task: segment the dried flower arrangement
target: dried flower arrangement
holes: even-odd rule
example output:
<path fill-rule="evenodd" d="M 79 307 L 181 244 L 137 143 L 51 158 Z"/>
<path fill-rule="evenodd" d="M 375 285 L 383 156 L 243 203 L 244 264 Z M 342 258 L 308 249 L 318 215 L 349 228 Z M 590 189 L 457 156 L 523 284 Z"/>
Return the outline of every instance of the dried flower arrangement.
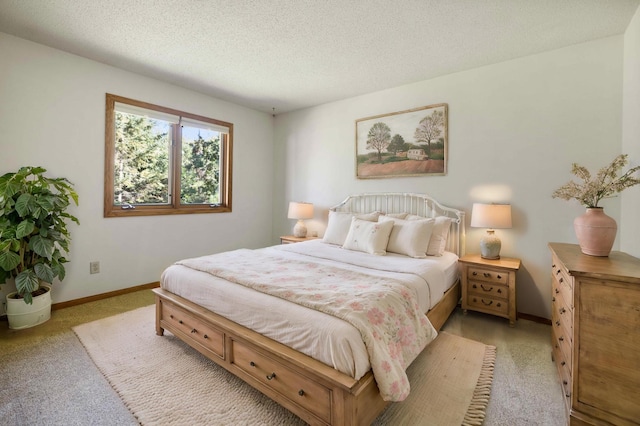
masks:
<path fill-rule="evenodd" d="M 582 179 L 583 183 L 578 183 L 571 181 L 554 191 L 552 197 L 566 200 L 575 199 L 588 208 L 597 208 L 600 201 L 604 198 L 610 197 L 626 189 L 635 185 L 640 184 L 640 178 L 633 176 L 633 174 L 640 170 L 640 166 L 633 167 L 618 177 L 620 170 L 628 164 L 627 154 L 621 154 L 614 159 L 611 164 L 600 169 L 595 177 L 592 178 L 591 174 L 586 168 L 573 162 L 571 173 L 576 176 Z"/>

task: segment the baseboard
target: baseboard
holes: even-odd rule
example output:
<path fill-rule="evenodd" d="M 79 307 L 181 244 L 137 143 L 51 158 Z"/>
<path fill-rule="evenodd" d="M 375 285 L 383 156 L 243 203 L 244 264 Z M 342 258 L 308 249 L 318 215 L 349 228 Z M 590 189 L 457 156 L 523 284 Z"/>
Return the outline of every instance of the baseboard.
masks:
<path fill-rule="evenodd" d="M 552 323 L 550 319 L 545 318 L 529 314 L 518 312 L 517 314 L 517 318 L 519 319 L 523 319 L 539 323 L 545 324 L 550 326 Z"/>
<path fill-rule="evenodd" d="M 159 282 L 154 282 L 150 283 L 127 288 L 78 299 L 57 303 L 52 304 L 52 310 L 62 309 L 68 307 L 80 305 L 86 303 L 104 299 L 112 297 L 130 293 L 142 290 L 156 288 L 160 286 Z"/>

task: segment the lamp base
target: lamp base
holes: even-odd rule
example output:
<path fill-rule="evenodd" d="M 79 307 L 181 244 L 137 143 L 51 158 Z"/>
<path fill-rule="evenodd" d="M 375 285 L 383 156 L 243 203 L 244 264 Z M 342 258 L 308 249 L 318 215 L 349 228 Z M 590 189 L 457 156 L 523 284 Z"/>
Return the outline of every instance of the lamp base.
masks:
<path fill-rule="evenodd" d="M 293 233 L 295 237 L 304 238 L 307 234 L 307 230 L 306 226 L 302 220 L 298 220 L 296 224 L 293 229 Z"/>
<path fill-rule="evenodd" d="M 494 260 L 500 259 L 501 241 L 498 237 L 494 235 L 495 230 L 487 230 L 487 235 L 484 236 L 480 241 L 481 257 L 485 259 Z"/>

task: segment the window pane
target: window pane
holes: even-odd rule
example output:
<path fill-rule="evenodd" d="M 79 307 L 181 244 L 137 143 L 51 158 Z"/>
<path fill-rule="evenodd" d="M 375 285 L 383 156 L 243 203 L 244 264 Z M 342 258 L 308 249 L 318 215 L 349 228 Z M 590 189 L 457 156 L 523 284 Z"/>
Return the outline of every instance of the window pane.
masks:
<path fill-rule="evenodd" d="M 181 204 L 220 204 L 220 196 L 219 191 L 221 134 L 216 131 L 184 124 L 182 128 L 182 156 L 181 179 L 181 194 L 180 198 Z"/>
<path fill-rule="evenodd" d="M 171 144 L 171 122 L 149 118 L 144 116 L 115 111 L 115 151 L 114 174 L 114 205 L 130 204 L 135 205 L 170 204 L 169 195 L 169 156 Z"/>

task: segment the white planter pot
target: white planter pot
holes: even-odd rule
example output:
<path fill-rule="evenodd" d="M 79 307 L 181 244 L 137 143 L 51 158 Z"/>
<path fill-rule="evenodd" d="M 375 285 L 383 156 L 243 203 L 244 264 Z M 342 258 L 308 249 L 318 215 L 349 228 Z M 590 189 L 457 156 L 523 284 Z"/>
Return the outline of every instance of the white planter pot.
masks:
<path fill-rule="evenodd" d="M 22 329 L 32 327 L 43 323 L 50 319 L 51 313 L 51 287 L 47 285 L 41 285 L 41 287 L 45 287 L 49 290 L 44 294 L 33 297 L 33 304 L 26 304 L 23 299 L 14 299 L 13 296 L 16 292 L 9 293 L 7 296 L 7 315 L 10 329 Z"/>

